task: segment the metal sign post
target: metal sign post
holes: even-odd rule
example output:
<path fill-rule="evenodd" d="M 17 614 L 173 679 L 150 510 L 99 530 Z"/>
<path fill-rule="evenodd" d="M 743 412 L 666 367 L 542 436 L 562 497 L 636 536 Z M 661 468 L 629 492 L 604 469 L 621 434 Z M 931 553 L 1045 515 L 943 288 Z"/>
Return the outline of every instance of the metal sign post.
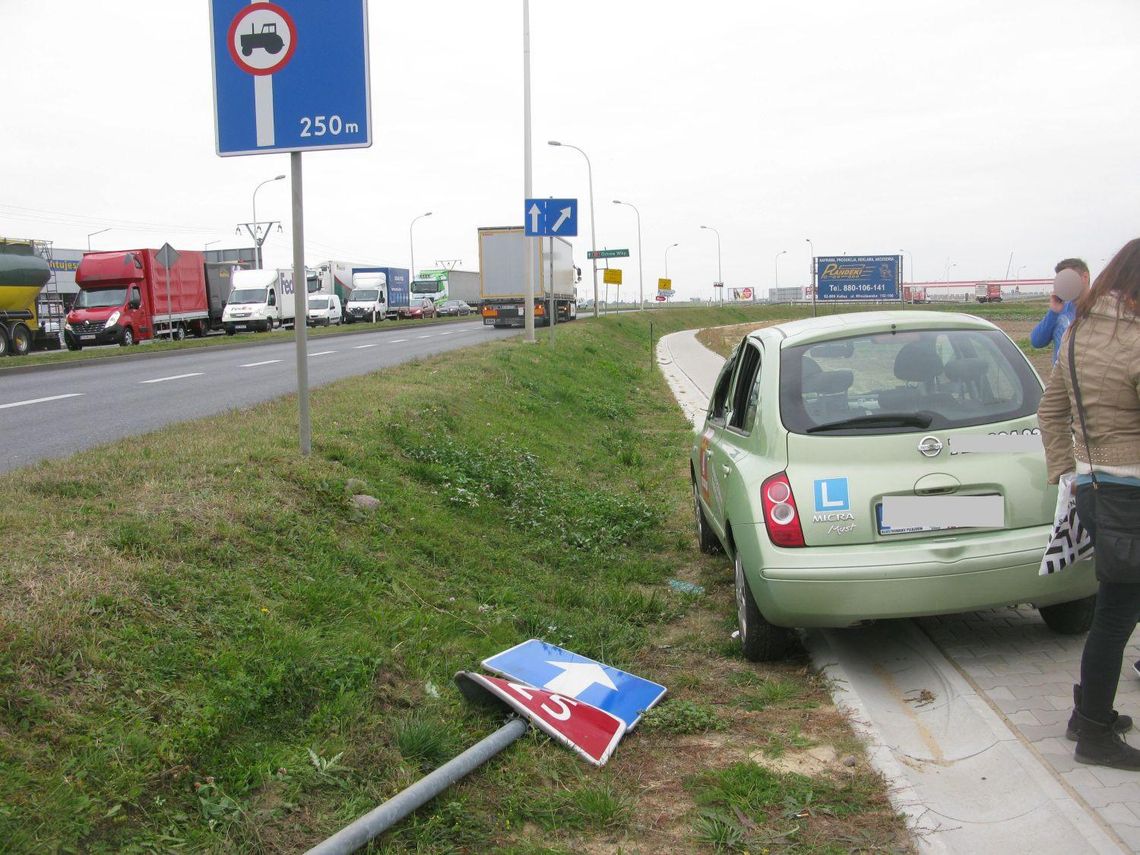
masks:
<path fill-rule="evenodd" d="M 179 254 L 167 241 L 155 256 L 165 269 L 165 278 L 168 313 L 168 335 L 172 342 L 174 338 L 172 318 L 172 308 L 170 274 L 170 268 L 178 261 Z"/>

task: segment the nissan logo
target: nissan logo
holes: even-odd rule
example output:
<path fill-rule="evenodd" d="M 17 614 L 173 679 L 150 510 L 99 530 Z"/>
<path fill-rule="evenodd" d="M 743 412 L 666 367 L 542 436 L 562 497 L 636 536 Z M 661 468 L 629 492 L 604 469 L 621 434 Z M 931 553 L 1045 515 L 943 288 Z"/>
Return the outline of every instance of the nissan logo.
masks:
<path fill-rule="evenodd" d="M 940 440 L 933 436 L 926 436 L 920 440 L 917 447 L 920 453 L 927 457 L 936 457 L 941 451 L 944 445 Z"/>

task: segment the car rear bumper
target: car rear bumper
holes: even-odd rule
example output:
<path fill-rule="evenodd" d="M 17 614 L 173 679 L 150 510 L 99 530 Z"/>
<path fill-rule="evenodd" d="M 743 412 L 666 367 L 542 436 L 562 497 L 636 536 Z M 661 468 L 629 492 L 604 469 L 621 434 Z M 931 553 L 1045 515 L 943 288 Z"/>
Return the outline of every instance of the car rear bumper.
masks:
<path fill-rule="evenodd" d="M 953 613 L 1025 603 L 1040 606 L 1072 601 L 1095 593 L 1097 585 L 1091 560 L 1047 577 L 1037 574 L 1049 532 L 1048 525 L 1010 532 L 980 533 L 940 538 L 917 545 L 917 541 L 836 548 L 777 549 L 748 536 L 737 538 L 753 593 L 763 616 L 775 625 L 803 627 L 843 627 L 872 619 L 901 618 Z"/>

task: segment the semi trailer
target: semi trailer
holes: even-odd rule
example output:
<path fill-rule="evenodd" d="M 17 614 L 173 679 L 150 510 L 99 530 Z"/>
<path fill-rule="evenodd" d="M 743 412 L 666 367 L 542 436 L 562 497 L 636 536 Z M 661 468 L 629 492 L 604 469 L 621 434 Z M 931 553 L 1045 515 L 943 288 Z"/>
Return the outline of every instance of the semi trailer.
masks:
<path fill-rule="evenodd" d="M 521 327 L 525 324 L 527 240 L 533 241 L 534 310 L 536 324 L 545 325 L 550 322 L 550 308 L 552 304 L 556 324 L 576 319 L 576 302 L 575 287 L 579 274 L 573 260 L 571 243 L 561 238 L 527 238 L 522 226 L 512 227 L 490 227 L 478 229 L 480 259 L 480 293 L 481 313 L 484 324 L 499 327 Z"/>
<path fill-rule="evenodd" d="M 58 327 L 52 332 L 45 323 L 39 302 L 40 292 L 52 277 L 48 261 L 39 254 L 40 243 L 32 240 L 11 240 L 0 238 L 0 356 L 10 354 L 18 357 L 34 349 L 48 348 L 59 347 Z"/>

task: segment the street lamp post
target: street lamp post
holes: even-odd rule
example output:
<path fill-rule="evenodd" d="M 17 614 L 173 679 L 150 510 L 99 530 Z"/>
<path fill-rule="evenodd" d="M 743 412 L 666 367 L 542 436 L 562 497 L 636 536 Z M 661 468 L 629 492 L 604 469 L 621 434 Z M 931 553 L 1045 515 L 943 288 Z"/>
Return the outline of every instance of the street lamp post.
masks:
<path fill-rule="evenodd" d="M 586 161 L 588 170 L 588 181 L 591 224 L 591 246 L 593 281 L 594 301 L 593 313 L 595 318 L 599 316 L 598 301 L 598 271 L 596 247 L 596 237 L 594 203 L 593 198 L 592 168 L 589 158 L 583 150 L 576 146 L 556 141 L 548 141 L 548 145 L 571 148 L 582 154 Z"/>
<path fill-rule="evenodd" d="M 913 253 L 908 250 L 902 249 L 900 248 L 899 253 L 911 256 L 910 257 L 911 271 L 910 275 L 912 284 L 917 282 Z"/>
<path fill-rule="evenodd" d="M 253 225 L 258 270 L 262 268 L 262 257 L 261 246 L 268 234 L 269 228 L 271 224 L 267 225 L 265 234 L 261 235 L 256 215 L 256 195 L 259 189 L 266 184 L 274 182 L 279 180 L 283 180 L 286 176 L 282 174 L 259 183 L 253 192 L 252 197 Z"/>
<path fill-rule="evenodd" d="M 409 291 L 409 300 L 415 278 L 414 250 L 413 231 L 413 226 L 418 219 L 431 216 L 432 212 L 429 211 L 415 217 L 411 221 L 409 225 L 409 239 L 411 262 L 411 267 L 409 273 L 409 281 L 408 285 Z"/>
<path fill-rule="evenodd" d="M 91 237 L 112 230 L 112 227 L 108 227 L 89 234 L 87 235 L 88 251 L 91 251 Z"/>
<path fill-rule="evenodd" d="M 775 255 L 775 271 L 774 288 L 778 289 L 778 269 L 779 269 L 778 265 L 780 256 L 781 256 L 787 252 L 786 250 L 782 250 Z"/>
<path fill-rule="evenodd" d="M 667 247 L 664 255 L 665 279 L 669 279 L 668 266 L 668 255 L 670 250 L 680 244 L 675 242 Z"/>
<path fill-rule="evenodd" d="M 641 226 L 639 210 L 631 203 L 618 200 L 613 200 L 614 204 L 630 206 L 634 211 L 637 216 L 638 246 L 639 282 L 639 307 L 641 311 L 645 309 L 643 286 L 643 270 L 642 247 Z"/>
<path fill-rule="evenodd" d="M 952 263 L 948 257 L 945 269 L 944 281 L 949 281 L 949 273 L 952 268 L 957 267 L 957 263 Z"/>
<path fill-rule="evenodd" d="M 811 292 L 812 300 L 813 317 L 815 317 L 817 312 L 816 299 L 815 264 L 815 257 L 813 241 L 809 238 L 805 238 L 805 242 L 809 243 L 810 254 L 809 265 L 809 287 Z"/>
<path fill-rule="evenodd" d="M 1020 276 L 1020 271 L 1024 269 L 1029 265 L 1020 265 L 1017 269 L 1015 273 L 1015 280 L 1019 282 Z"/>
<path fill-rule="evenodd" d="M 718 268 L 717 283 L 714 287 L 714 296 L 716 287 L 719 285 L 721 292 L 720 299 L 723 303 L 723 293 L 724 287 L 723 282 L 721 262 L 721 238 L 718 230 L 701 224 L 700 228 L 703 229 L 713 231 L 717 239 L 717 252 Z"/>

